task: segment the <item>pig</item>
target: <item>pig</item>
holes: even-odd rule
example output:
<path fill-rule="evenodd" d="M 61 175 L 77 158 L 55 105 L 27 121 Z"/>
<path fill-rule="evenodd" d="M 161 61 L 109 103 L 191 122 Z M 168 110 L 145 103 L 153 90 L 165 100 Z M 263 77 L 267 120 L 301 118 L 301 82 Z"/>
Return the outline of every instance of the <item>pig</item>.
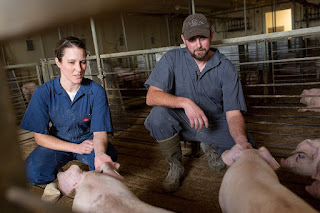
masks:
<path fill-rule="evenodd" d="M 23 84 L 22 88 L 22 92 L 26 101 L 29 102 L 33 93 L 38 86 L 38 85 L 33 82 L 30 82 Z"/>
<path fill-rule="evenodd" d="M 311 111 L 316 112 L 320 112 L 320 108 L 318 109 L 311 109 L 313 108 L 320 107 L 320 94 L 320 89 L 316 88 L 313 88 L 308 90 L 306 89 L 302 91 L 301 96 L 316 95 L 318 95 L 319 97 L 303 97 L 300 99 L 300 103 L 305 104 L 307 107 L 303 109 L 300 109 L 297 111 L 302 112 Z"/>
<path fill-rule="evenodd" d="M 219 202 L 222 212 L 238 213 L 273 212 L 281 213 L 294 212 L 298 213 L 303 212 L 318 212 L 295 194 L 281 184 L 274 170 L 280 167 L 279 166 L 278 162 L 274 159 L 268 150 L 264 147 L 258 149 L 243 149 L 240 145 L 236 145 L 230 150 L 225 151 L 222 155 L 222 159 L 229 167 L 224 175 L 219 192 Z"/>
<path fill-rule="evenodd" d="M 152 206 L 143 202 L 136 197 L 122 181 L 123 177 L 118 174 L 111 163 L 106 163 L 101 166 L 100 171 L 92 171 L 84 172 L 76 165 L 72 165 L 69 169 L 64 172 L 58 172 L 58 182 L 61 191 L 68 195 L 75 190 L 75 195 L 72 207 L 73 212 L 87 213 L 92 212 L 96 213 L 103 212 L 108 212 L 125 213 L 129 212 L 136 213 L 152 212 L 159 213 L 164 213 L 171 212 L 160 208 Z"/>
<path fill-rule="evenodd" d="M 296 148 L 292 155 L 285 159 L 281 158 L 281 166 L 289 169 L 295 173 L 301 175 L 310 177 L 316 173 L 317 169 L 317 165 L 320 160 L 320 152 L 319 154 L 320 148 L 320 138 L 318 139 L 307 139 L 299 143 Z"/>
<path fill-rule="evenodd" d="M 317 165 L 317 169 L 315 174 L 312 175 L 312 178 L 316 180 L 309 186 L 306 186 L 305 188 L 307 192 L 311 194 L 314 198 L 320 199 L 320 161 Z"/>

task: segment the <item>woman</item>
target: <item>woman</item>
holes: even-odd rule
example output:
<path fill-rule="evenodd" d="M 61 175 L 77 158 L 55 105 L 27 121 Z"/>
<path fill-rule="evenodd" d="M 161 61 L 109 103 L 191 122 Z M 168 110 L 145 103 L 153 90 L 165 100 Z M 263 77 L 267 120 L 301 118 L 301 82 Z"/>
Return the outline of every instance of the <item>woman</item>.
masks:
<path fill-rule="evenodd" d="M 86 49 L 84 43 L 79 39 L 75 37 L 67 37 L 58 41 L 55 52 L 56 56 L 55 61 L 60 70 L 60 76 L 43 84 L 36 89 L 32 97 L 20 126 L 23 129 L 34 132 L 34 139 L 38 145 L 26 159 L 26 167 L 27 177 L 30 183 L 34 185 L 48 184 L 55 180 L 58 170 L 70 161 L 76 159 L 83 163 L 88 165 L 90 170 L 98 170 L 103 163 L 116 161 L 118 153 L 108 141 L 107 132 L 112 131 L 111 121 L 109 108 L 105 91 L 98 83 L 84 77 L 86 66 Z"/>

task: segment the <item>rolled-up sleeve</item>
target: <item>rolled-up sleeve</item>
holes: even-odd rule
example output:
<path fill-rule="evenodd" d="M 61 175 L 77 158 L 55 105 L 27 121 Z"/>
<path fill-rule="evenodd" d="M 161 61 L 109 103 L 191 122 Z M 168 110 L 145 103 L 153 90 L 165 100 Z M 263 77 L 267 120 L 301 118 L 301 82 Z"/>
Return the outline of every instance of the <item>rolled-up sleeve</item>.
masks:
<path fill-rule="evenodd" d="M 144 84 L 147 89 L 150 85 L 154 86 L 166 92 L 170 92 L 172 90 L 173 86 L 174 78 L 173 65 L 174 55 L 172 51 L 169 51 L 162 57 L 155 67 L 151 74 L 147 80 Z"/>
<path fill-rule="evenodd" d="M 101 87 L 97 87 L 96 93 L 94 98 L 92 110 L 92 117 L 90 131 L 93 132 L 99 132 L 103 131 L 112 132 L 112 128 L 110 110 L 105 90 Z"/>

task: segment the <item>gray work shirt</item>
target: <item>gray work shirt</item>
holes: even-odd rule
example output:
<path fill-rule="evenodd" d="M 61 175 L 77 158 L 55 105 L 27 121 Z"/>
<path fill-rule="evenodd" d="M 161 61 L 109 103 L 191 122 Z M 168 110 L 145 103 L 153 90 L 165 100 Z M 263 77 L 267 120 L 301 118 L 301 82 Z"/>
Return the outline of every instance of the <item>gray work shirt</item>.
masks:
<path fill-rule="evenodd" d="M 214 53 L 207 62 L 199 76 L 196 74 L 199 73 L 199 69 L 194 59 L 186 48 L 169 50 L 160 60 L 145 83 L 147 89 L 151 85 L 161 89 L 166 92 L 177 96 L 189 98 L 197 104 L 204 112 L 210 121 L 212 119 L 225 119 L 225 112 L 233 110 L 239 110 L 243 112 L 247 110 L 240 80 L 239 80 L 237 71 L 230 61 L 221 53 L 216 49 L 212 49 Z"/>

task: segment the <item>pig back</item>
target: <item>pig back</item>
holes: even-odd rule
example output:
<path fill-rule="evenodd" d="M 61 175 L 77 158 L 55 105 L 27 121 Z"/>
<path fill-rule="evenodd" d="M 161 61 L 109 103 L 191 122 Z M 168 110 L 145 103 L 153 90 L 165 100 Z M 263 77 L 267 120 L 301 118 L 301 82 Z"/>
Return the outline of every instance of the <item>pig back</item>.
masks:
<path fill-rule="evenodd" d="M 96 213 L 101 212 L 115 212 L 120 213 L 135 212 L 139 213 L 148 212 L 170 212 L 163 209 L 152 206 L 143 202 L 136 197 L 123 182 L 103 173 L 100 173 L 96 171 L 91 171 L 83 174 L 83 178 L 81 184 L 77 187 L 72 209 L 77 212 L 92 212 Z"/>
<path fill-rule="evenodd" d="M 317 212 L 304 201 L 282 185 L 281 185 L 275 172 L 263 158 L 259 155 L 257 150 L 251 149 L 249 150 L 245 150 L 239 159 L 228 169 L 223 178 L 219 193 L 219 202 L 223 212 L 242 212 L 244 213 L 253 212 Z"/>

